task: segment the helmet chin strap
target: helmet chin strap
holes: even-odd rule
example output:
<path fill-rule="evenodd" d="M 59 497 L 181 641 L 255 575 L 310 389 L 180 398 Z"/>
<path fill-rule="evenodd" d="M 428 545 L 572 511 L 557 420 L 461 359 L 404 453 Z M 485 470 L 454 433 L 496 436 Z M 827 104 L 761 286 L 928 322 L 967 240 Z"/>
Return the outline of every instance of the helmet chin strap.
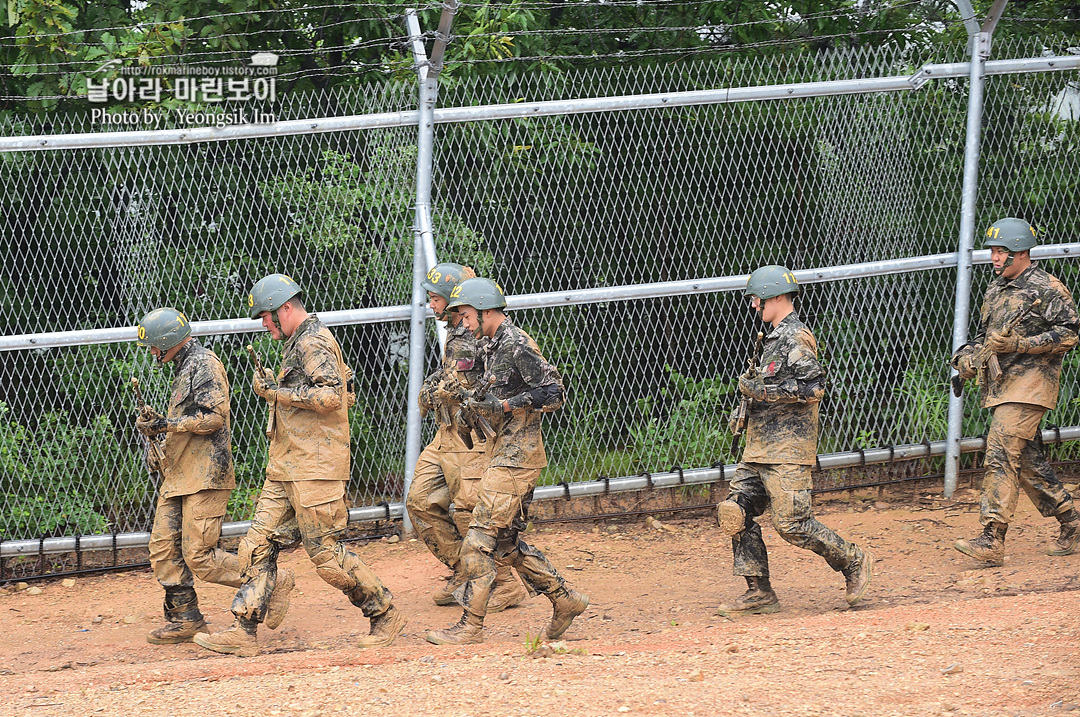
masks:
<path fill-rule="evenodd" d="M 477 329 L 472 332 L 476 339 L 480 339 L 484 337 L 483 330 L 483 319 L 484 311 L 477 308 L 477 318 L 478 324 Z"/>
<path fill-rule="evenodd" d="M 285 336 L 284 332 L 280 323 L 278 315 L 278 310 L 276 309 L 271 312 L 272 322 L 277 329 L 281 338 L 275 340 L 284 340 Z"/>
<path fill-rule="evenodd" d="M 1004 270 L 1012 266 L 1015 256 L 1015 252 L 1010 251 L 1007 259 L 1005 263 L 1000 268 L 996 267 L 993 268 L 994 273 L 999 276 L 1003 275 Z"/>

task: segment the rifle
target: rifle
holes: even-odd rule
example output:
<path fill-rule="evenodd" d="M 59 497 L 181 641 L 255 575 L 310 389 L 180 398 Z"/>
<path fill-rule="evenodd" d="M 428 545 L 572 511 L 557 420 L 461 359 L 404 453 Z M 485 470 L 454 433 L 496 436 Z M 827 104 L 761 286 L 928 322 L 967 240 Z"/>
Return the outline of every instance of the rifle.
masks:
<path fill-rule="evenodd" d="M 490 423 L 486 418 L 472 411 L 464 411 L 464 404 L 471 400 L 481 400 L 486 397 L 488 391 L 495 382 L 495 378 L 491 375 L 488 380 L 479 382 L 474 389 L 465 391 L 462 402 L 463 408 L 458 410 L 457 415 L 459 425 L 468 426 L 470 430 L 475 430 L 482 443 L 494 439 L 497 435 Z"/>
<path fill-rule="evenodd" d="M 276 402 L 268 402 L 268 417 L 266 431 L 267 438 L 272 438 L 274 428 L 276 411 Z M 247 344 L 246 349 L 254 361 L 257 371 L 260 376 L 264 375 L 264 370 L 259 356 L 251 344 Z"/>
<path fill-rule="evenodd" d="M 734 425 L 732 451 L 733 457 L 737 454 L 741 437 L 747 428 L 752 399 L 746 396 L 742 396 L 732 419 Z M 756 377 L 762 349 L 763 332 L 759 331 L 756 337 L 755 348 L 748 360 L 749 368 L 748 372 L 751 377 Z"/>
<path fill-rule="evenodd" d="M 984 342 L 977 347 L 972 355 L 972 363 L 977 372 L 976 379 L 976 385 L 986 385 L 987 377 L 991 383 L 996 383 L 1001 373 L 1000 363 L 997 354 L 990 349 L 984 338 Z M 1026 314 L 1041 305 L 1041 298 L 1036 300 L 1013 316 L 1003 327 L 1002 334 L 1007 337 L 1017 328 Z M 950 380 L 955 397 L 961 397 L 963 390 L 964 382 L 957 373 Z"/>
<path fill-rule="evenodd" d="M 164 461 L 164 457 L 160 443 L 152 436 L 143 436 L 147 442 L 147 452 L 153 455 L 153 459 L 158 467 L 158 471 L 151 471 L 155 473 L 159 472 Z M 151 407 L 147 404 L 141 391 L 139 380 L 132 375 L 131 382 L 140 414 L 146 415 L 152 412 Z"/>
<path fill-rule="evenodd" d="M 471 428 L 464 423 L 460 410 L 452 417 L 449 406 L 444 401 L 440 401 L 437 409 L 438 422 L 454 429 L 457 433 L 468 450 L 472 450 L 473 444 Z M 456 370 L 449 373 L 442 371 L 444 375 L 442 381 L 447 384 L 446 390 L 452 392 L 456 390 L 460 398 L 466 394 L 464 381 Z M 481 433 L 481 440 L 487 440 Z"/>

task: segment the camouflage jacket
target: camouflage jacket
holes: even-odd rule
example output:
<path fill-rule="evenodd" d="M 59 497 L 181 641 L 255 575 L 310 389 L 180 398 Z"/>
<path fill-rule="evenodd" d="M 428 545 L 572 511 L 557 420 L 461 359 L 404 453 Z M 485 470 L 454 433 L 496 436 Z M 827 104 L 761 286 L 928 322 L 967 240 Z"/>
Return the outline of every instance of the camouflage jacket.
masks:
<path fill-rule="evenodd" d="M 236 487 L 231 442 L 229 384 L 222 363 L 216 354 L 192 338 L 176 355 L 172 362 L 175 370 L 166 417 L 170 419 L 187 418 L 185 431 L 164 434 L 162 472 L 164 480 L 160 488 L 160 497 L 167 498 L 192 494 L 207 489 L 231 489 Z"/>
<path fill-rule="evenodd" d="M 344 362 L 338 342 L 315 314 L 311 314 L 285 343 L 281 370 L 278 375 L 278 399 L 266 473 L 267 479 L 277 481 L 328 480 L 346 481 L 349 476 L 350 456 L 349 403 L 351 372 Z"/>
<path fill-rule="evenodd" d="M 760 365 L 761 376 L 766 387 L 776 387 L 777 400 L 772 402 L 752 401 L 746 431 L 746 444 L 742 460 L 755 463 L 815 465 L 819 425 L 819 405 L 824 392 L 824 372 L 817 358 L 817 342 L 810 330 L 800 321 L 796 313 L 791 312 L 763 339 Z"/>
<path fill-rule="evenodd" d="M 481 441 L 475 439 L 472 451 L 467 448 L 454 427 L 445 422 L 446 416 L 452 420 L 461 405 L 460 401 L 447 401 L 444 412 L 440 407 L 440 403 L 435 394 L 440 385 L 459 386 L 463 389 L 472 388 L 484 374 L 484 365 L 479 342 L 463 324 L 448 330 L 441 368 L 426 377 L 419 396 L 419 403 L 423 416 L 434 410 L 437 432 L 432 444 L 439 452 L 482 452 L 485 448 Z"/>
<path fill-rule="evenodd" d="M 1014 333 L 1027 338 L 1036 353 L 1019 353 L 997 354 L 1002 373 L 994 384 L 982 386 L 982 406 L 986 408 L 1009 402 L 1027 403 L 1053 409 L 1057 402 L 1063 355 L 1077 345 L 1079 319 L 1071 293 L 1061 282 L 1033 262 L 1030 267 L 1010 281 L 999 275 L 988 286 L 981 309 L 979 329 L 973 343 L 977 345 L 984 343 L 988 334 L 999 329 L 1021 312 L 1026 312 Z M 1037 298 L 1042 303 L 1033 310 L 1028 310 Z"/>
<path fill-rule="evenodd" d="M 492 423 L 497 435 L 490 449 L 491 466 L 502 467 L 541 468 L 548 465 L 541 435 L 542 413 L 554 411 L 563 405 L 565 392 L 559 372 L 546 361 L 532 338 L 506 318 L 483 348 L 486 373 L 483 380 L 491 385 L 489 394 L 507 402 L 511 410 Z"/>

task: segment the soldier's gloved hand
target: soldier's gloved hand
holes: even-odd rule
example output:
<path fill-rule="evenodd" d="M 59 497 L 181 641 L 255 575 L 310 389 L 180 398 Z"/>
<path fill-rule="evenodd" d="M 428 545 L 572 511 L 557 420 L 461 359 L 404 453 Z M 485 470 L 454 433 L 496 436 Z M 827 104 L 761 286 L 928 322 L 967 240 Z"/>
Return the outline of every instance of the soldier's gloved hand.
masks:
<path fill-rule="evenodd" d="M 145 435 L 150 436 L 155 436 L 168 431 L 169 420 L 160 416 L 140 415 L 136 422 L 136 428 Z"/>
<path fill-rule="evenodd" d="M 766 401 L 766 387 L 760 375 L 752 375 L 745 373 L 739 377 L 739 387 L 740 391 L 743 395 L 758 401 Z"/>
<path fill-rule="evenodd" d="M 269 369 L 264 368 L 261 374 L 257 371 L 253 374 L 253 388 L 256 394 L 272 403 L 277 402 L 277 384 L 273 374 Z"/>
<path fill-rule="evenodd" d="M 464 397 L 464 388 L 456 383 L 449 385 L 445 382 L 441 382 L 434 392 L 435 400 L 444 405 L 451 403 L 460 403 Z"/>
<path fill-rule="evenodd" d="M 995 331 L 990 333 L 987 339 L 987 344 L 994 353 L 1026 353 L 1029 346 L 1029 344 L 1026 338 L 1015 333 L 1010 333 L 1008 335 Z"/>
<path fill-rule="evenodd" d="M 957 357 L 953 365 L 958 372 L 959 377 L 963 380 L 968 380 L 977 376 L 977 370 L 973 362 L 971 354 L 964 354 Z"/>
<path fill-rule="evenodd" d="M 463 409 L 467 411 L 472 411 L 481 415 L 489 419 L 489 420 L 503 416 L 504 412 L 503 402 L 499 399 L 492 395 L 488 395 L 481 399 L 469 399 L 463 404 Z"/>

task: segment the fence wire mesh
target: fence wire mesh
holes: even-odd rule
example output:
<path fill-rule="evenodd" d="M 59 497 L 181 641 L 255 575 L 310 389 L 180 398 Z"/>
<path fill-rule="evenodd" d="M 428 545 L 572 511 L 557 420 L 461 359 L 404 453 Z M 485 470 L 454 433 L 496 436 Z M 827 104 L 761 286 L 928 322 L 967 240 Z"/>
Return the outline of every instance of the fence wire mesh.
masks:
<path fill-rule="evenodd" d="M 438 257 L 472 265 L 516 294 L 744 274 L 767 262 L 806 269 L 953 251 L 958 233 L 968 83 L 948 80 L 908 92 L 441 125 L 437 128 L 434 191 Z M 172 304 L 196 320 L 237 317 L 247 289 L 263 274 L 282 270 L 300 281 L 316 311 L 406 304 L 410 296 L 416 129 L 402 128 L 191 145 L 0 155 L 5 227 L 0 332 L 11 334 L 131 325 L 148 309 Z M 570 400 L 547 422 L 548 482 L 575 481 L 732 461 L 726 418 L 756 330 L 744 298 L 732 292 L 533 309 L 513 314 L 565 376 Z M 141 376 L 152 404 L 165 406 L 169 372 L 155 373 L 144 350 L 125 343 L 0 352 L 0 531 L 4 540 L 149 529 L 154 499 L 134 431 L 129 376 Z M 823 405 L 821 452 L 943 439 L 955 270 L 938 270 L 808 285 L 799 310 L 818 336 L 831 387 Z M 1006 214 L 1027 217 L 1053 242 L 1079 241 L 1080 72 L 988 78 L 978 227 Z M 444 81 L 439 104 L 451 106 L 913 73 L 922 62 L 964 60 L 961 46 L 928 58 L 889 49 L 793 56 L 788 63 L 741 56 L 654 68 L 627 67 Z M 353 464 L 349 495 L 355 506 L 403 499 L 408 324 L 388 322 L 335 328 L 360 387 L 352 416 Z M 247 387 L 250 368 L 242 347 L 251 340 L 266 359 L 278 349 L 264 336 L 222 335 L 202 339 L 222 358 L 233 384 L 233 435 L 238 481 L 228 517 L 248 518 L 265 463 L 264 408 Z M 282 100 L 273 110 L 282 118 L 412 109 L 414 87 L 392 86 Z M 1060 402 L 1048 423 L 1080 424 L 1075 398 L 1078 358 L 1067 355 Z M 35 119 L 8 123 L 7 133 L 78 131 L 80 119 L 45 127 Z M 981 434 L 987 422 L 969 397 L 964 435 Z M 1075 287 L 1078 266 L 1054 260 L 1048 269 Z M 1024 56 L 1032 50 L 1000 45 L 994 56 Z M 990 274 L 977 268 L 975 294 L 980 297 Z M 438 362 L 431 331 L 427 367 Z"/>

